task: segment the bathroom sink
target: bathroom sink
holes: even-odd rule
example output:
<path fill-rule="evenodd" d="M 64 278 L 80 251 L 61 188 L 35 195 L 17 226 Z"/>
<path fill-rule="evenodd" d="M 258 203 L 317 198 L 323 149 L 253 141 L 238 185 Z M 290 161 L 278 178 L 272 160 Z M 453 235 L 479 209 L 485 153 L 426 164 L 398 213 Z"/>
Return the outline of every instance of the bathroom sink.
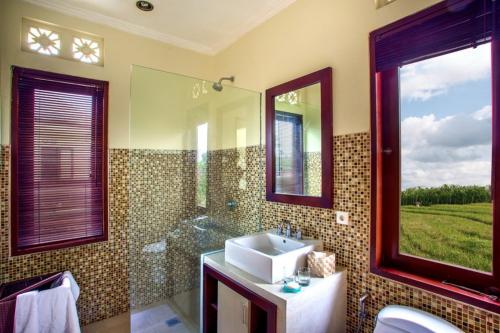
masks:
<path fill-rule="evenodd" d="M 276 283 L 284 278 L 292 275 L 296 272 L 298 268 L 304 266 L 306 262 L 306 255 L 311 251 L 316 250 L 321 251 L 323 247 L 322 241 L 318 240 L 308 239 L 298 240 L 278 235 L 271 231 L 259 233 L 226 240 L 225 245 L 225 261 L 269 283 Z"/>

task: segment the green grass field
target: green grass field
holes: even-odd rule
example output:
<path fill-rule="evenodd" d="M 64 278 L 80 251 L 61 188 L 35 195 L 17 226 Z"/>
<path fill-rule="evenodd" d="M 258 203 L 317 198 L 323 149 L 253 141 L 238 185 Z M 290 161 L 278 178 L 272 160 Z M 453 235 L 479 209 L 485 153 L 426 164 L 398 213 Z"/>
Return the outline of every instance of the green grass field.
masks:
<path fill-rule="evenodd" d="M 492 251 L 492 205 L 488 202 L 462 205 L 435 205 L 423 207 L 401 206 L 401 228 L 400 251 L 404 253 L 458 265 L 483 271 L 491 271 Z"/>

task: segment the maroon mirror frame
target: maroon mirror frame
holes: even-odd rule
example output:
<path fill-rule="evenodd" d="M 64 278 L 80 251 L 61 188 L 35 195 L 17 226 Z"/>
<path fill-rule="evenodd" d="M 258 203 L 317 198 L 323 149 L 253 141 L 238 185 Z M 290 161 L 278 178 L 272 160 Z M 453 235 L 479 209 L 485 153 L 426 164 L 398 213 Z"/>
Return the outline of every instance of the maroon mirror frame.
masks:
<path fill-rule="evenodd" d="M 327 67 L 320 70 L 276 86 L 266 90 L 266 200 L 276 202 L 325 208 L 332 208 L 333 180 L 333 136 L 332 113 L 332 67 Z M 321 186 L 322 191 L 321 196 L 316 197 L 300 195 L 277 193 L 275 191 L 275 128 L 274 124 L 275 116 L 275 97 L 285 93 L 306 87 L 320 82 L 321 100 Z"/>

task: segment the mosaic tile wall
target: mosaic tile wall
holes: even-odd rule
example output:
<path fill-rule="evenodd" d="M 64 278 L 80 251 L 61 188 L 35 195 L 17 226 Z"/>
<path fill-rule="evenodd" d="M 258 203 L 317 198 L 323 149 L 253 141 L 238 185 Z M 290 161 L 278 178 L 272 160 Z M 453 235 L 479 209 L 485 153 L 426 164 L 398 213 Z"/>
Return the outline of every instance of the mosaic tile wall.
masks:
<path fill-rule="evenodd" d="M 0 190 L 1 210 L 0 233 L 0 282 L 6 282 L 43 274 L 66 270 L 70 270 L 74 275 L 81 289 L 80 297 L 77 303 L 81 326 L 128 311 L 127 232 L 128 202 L 128 154 L 126 150 L 110 150 L 109 231 L 109 241 L 71 248 L 9 258 L 9 146 L 2 146 L 1 151 Z"/>
<path fill-rule="evenodd" d="M 208 189 L 207 212 L 210 217 L 217 221 L 217 225 L 224 229 L 228 233 L 235 236 L 251 233 L 259 230 L 260 202 L 262 187 L 262 180 L 260 171 L 262 167 L 260 159 L 255 157 L 259 155 L 259 147 L 254 146 L 252 147 L 240 148 L 210 151 L 208 155 Z M 236 204 L 235 208 L 229 210 L 228 203 L 232 201 Z"/>
<path fill-rule="evenodd" d="M 321 196 L 321 152 L 305 152 L 304 166 L 304 193 L 310 196 Z"/>
<path fill-rule="evenodd" d="M 179 240 L 185 236 L 179 226 L 182 222 L 195 214 L 195 166 L 196 156 L 195 152 L 187 151 L 140 150 L 130 150 L 130 191 L 129 195 L 130 205 L 130 221 L 128 231 L 129 244 L 130 302 L 132 308 L 153 303 L 165 299 L 174 293 L 174 285 L 170 281 L 189 283 L 191 280 L 189 258 L 177 254 L 173 255 L 174 250 L 183 245 Z"/>
<path fill-rule="evenodd" d="M 168 296 L 196 286 L 199 281 L 187 279 L 194 271 L 182 271 L 181 267 L 193 267 L 192 255 L 222 241 L 229 233 L 223 236 L 217 231 L 250 232 L 256 226 L 260 209 L 264 228 L 271 228 L 284 218 L 290 220 L 296 228 L 299 224 L 306 235 L 322 238 L 327 248 L 336 252 L 339 264 L 349 269 L 348 306 L 348 332 L 354 332 L 356 326 L 357 300 L 364 291 L 370 291 L 371 297 L 368 302 L 369 317 L 366 322 L 365 332 L 372 332 L 374 315 L 385 305 L 395 303 L 413 306 L 440 316 L 468 332 L 500 332 L 500 316 L 408 286 L 369 274 L 370 145 L 368 132 L 334 137 L 334 209 L 324 209 L 265 202 L 264 195 L 263 151 L 256 147 L 212 152 L 209 156 L 209 187 L 207 217 L 200 220 L 191 219 L 198 212 L 195 204 L 193 152 L 179 152 L 168 155 L 142 151 L 110 150 L 110 238 L 108 242 L 12 258 L 8 257 L 8 175 L 9 147 L 3 146 L 1 151 L 2 165 L 0 176 L 1 221 L 0 226 L 0 281 L 3 282 L 64 269 L 73 271 L 82 288 L 82 294 L 78 304 L 82 325 L 128 311 L 128 263 L 137 255 L 128 254 L 135 246 L 135 251 L 142 251 L 147 244 L 150 251 L 141 253 L 142 261 L 136 261 L 134 269 L 145 271 L 144 280 L 136 279 L 136 295 L 146 292 L 148 296 L 137 302 L 148 304 L 158 297 Z M 351 226 L 335 225 L 335 210 L 349 211 Z M 129 201 L 128 194 L 129 178 L 131 208 L 142 206 L 142 211 L 130 210 L 131 216 L 142 222 L 128 228 Z M 164 290 L 154 287 L 160 285 L 176 270 L 180 276 Z M 171 215 L 176 217 L 173 229 L 156 229 L 155 224 L 164 225 Z M 216 232 L 199 234 L 193 232 L 192 224 L 203 225 Z M 228 210 L 226 204 L 230 198 L 238 203 L 233 211 Z M 129 173 L 129 160 L 142 166 Z M 169 249 L 168 255 L 156 255 L 162 251 L 162 246 Z M 158 209 L 163 215 L 163 220 L 154 217 Z M 188 246 L 180 239 L 192 239 Z M 168 189 L 174 189 L 173 193 L 163 193 Z"/>
<path fill-rule="evenodd" d="M 134 308 L 154 303 L 199 286 L 199 258 L 201 253 L 223 248 L 225 240 L 240 234 L 257 231 L 259 221 L 259 197 L 259 159 L 250 160 L 246 149 L 229 149 L 208 152 L 208 166 L 207 207 L 204 209 L 196 206 L 196 151 L 132 150 L 130 154 L 130 210 L 129 237 L 130 305 Z M 229 209 L 227 205 L 228 201 L 234 201 L 236 205 L 235 209 Z M 246 172 L 247 168 L 255 169 L 255 172 Z"/>
<path fill-rule="evenodd" d="M 389 304 L 401 304 L 416 307 L 442 317 L 467 332 L 490 332 L 498 333 L 500 329 L 500 316 L 427 292 L 382 278 L 369 273 L 369 234 L 370 212 L 370 139 L 368 132 L 334 137 L 334 209 L 324 209 L 265 202 L 262 209 L 263 227 L 268 228 L 274 227 L 278 221 L 285 219 L 290 220 L 295 227 L 300 226 L 306 235 L 321 238 L 327 249 L 332 250 L 337 254 L 338 264 L 347 267 L 349 273 L 348 282 L 348 332 L 355 332 L 357 321 L 358 300 L 363 292 L 367 291 L 372 295 L 368 302 L 369 317 L 366 321 L 364 332 L 373 332 L 373 318 L 381 308 Z M 339 225 L 335 223 L 335 209 L 349 212 L 351 226 Z"/>

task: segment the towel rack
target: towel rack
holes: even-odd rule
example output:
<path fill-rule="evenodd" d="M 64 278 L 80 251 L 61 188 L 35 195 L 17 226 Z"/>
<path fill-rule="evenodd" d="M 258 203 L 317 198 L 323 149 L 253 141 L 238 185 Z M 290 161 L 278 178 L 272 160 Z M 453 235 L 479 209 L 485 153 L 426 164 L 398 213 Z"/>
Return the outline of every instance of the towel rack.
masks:
<path fill-rule="evenodd" d="M 14 318 L 16 299 L 18 295 L 29 291 L 50 289 L 52 284 L 63 276 L 63 272 L 59 272 L 57 273 L 52 273 L 6 283 L 0 285 L 0 332 L 10 333 L 14 332 Z"/>

